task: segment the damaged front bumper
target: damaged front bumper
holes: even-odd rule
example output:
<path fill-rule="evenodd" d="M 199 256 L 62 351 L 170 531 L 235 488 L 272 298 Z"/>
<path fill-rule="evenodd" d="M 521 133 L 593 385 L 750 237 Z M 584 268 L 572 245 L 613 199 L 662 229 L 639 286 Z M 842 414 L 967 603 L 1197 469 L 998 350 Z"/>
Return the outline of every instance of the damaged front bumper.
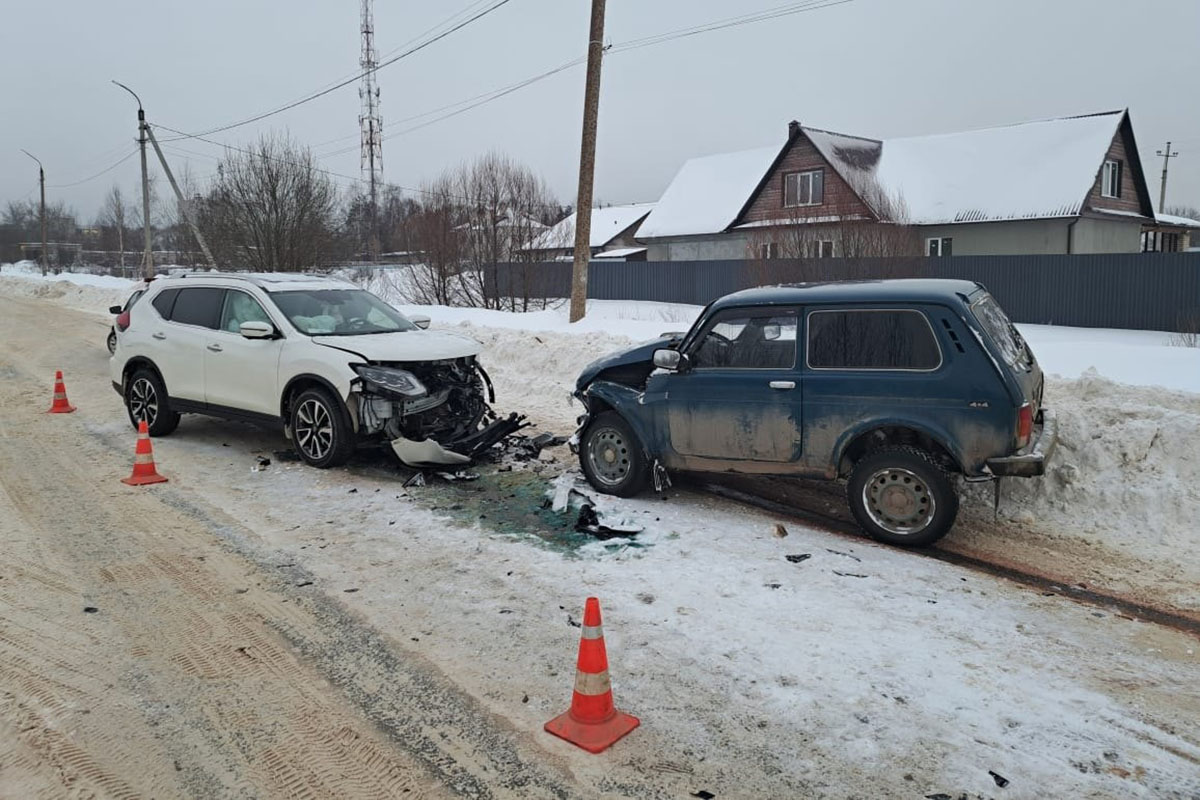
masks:
<path fill-rule="evenodd" d="M 1042 408 L 1035 423 L 1032 442 L 1024 451 L 1013 455 L 988 459 L 986 465 L 991 474 L 997 477 L 1036 477 L 1044 474 L 1046 465 L 1057 445 L 1058 436 L 1057 419 L 1054 412 Z"/>

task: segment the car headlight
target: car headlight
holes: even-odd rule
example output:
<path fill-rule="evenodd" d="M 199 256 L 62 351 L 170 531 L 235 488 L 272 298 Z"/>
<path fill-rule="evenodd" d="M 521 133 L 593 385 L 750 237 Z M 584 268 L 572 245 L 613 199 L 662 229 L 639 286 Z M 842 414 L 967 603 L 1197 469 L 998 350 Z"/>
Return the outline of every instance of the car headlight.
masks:
<path fill-rule="evenodd" d="M 399 395 L 405 397 L 417 397 L 425 395 L 427 391 L 426 387 L 409 371 L 392 368 L 363 365 L 350 365 L 367 386 L 375 390 Z"/>

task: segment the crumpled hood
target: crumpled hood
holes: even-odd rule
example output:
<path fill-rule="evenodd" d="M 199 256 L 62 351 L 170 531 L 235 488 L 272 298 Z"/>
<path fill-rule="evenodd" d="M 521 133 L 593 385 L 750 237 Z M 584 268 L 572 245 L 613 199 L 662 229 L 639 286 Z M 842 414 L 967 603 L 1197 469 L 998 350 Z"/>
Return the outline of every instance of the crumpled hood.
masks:
<path fill-rule="evenodd" d="M 679 343 L 683 334 L 671 333 L 650 341 L 638 344 L 628 349 L 607 355 L 592 362 L 583 368 L 577 380 L 576 391 L 581 391 L 595 379 L 597 375 L 606 370 L 617 367 L 648 362 L 652 360 L 654 351 L 660 349 L 668 348 Z"/>
<path fill-rule="evenodd" d="M 311 339 L 314 343 L 355 354 L 370 362 L 412 362 L 446 360 L 476 355 L 481 351 L 482 345 L 471 338 L 458 334 L 442 331 L 414 330 L 410 331 L 350 336 L 315 336 Z"/>

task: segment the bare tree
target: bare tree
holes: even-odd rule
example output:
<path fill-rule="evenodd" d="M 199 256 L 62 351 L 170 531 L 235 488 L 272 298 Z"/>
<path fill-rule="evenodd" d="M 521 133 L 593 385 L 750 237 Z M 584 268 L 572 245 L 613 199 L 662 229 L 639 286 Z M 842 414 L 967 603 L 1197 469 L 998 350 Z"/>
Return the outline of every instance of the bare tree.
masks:
<path fill-rule="evenodd" d="M 1189 205 L 1176 205 L 1167 207 L 1165 213 L 1176 216 L 1183 217 L 1195 220 L 1200 220 L 1200 208 Z"/>
<path fill-rule="evenodd" d="M 128 225 L 128 220 L 132 216 L 130 208 L 119 185 L 114 184 L 106 196 L 102 207 L 100 220 L 102 225 L 113 228 L 117 241 L 118 259 L 120 269 L 125 270 L 125 236 Z"/>
<path fill-rule="evenodd" d="M 411 272 L 411 301 L 424 304 L 454 305 L 468 303 L 468 286 L 463 279 L 463 264 L 461 238 L 457 229 L 463 216 L 453 191 L 453 176 L 447 173 L 422 187 L 423 202 L 419 211 L 407 220 L 408 235 L 421 253 L 421 262 Z"/>
<path fill-rule="evenodd" d="M 228 267 L 248 267 L 261 270 L 295 271 L 331 263 L 341 254 L 342 243 L 337 224 L 339 197 L 337 189 L 326 173 L 319 169 L 310 151 L 286 138 L 266 136 L 248 150 L 229 151 L 220 163 L 210 191 L 199 205 L 200 224 L 220 265 Z"/>

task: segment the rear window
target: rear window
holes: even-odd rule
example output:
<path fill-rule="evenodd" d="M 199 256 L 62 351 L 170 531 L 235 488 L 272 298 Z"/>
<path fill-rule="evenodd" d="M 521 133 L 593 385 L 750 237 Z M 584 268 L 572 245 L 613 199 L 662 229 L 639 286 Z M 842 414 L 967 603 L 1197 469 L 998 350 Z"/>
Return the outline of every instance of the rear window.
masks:
<path fill-rule="evenodd" d="M 923 313 L 913 310 L 864 309 L 860 310 L 813 311 L 808 316 L 808 366 L 819 369 L 854 369 L 932 371 L 940 367 L 942 356 L 931 327 Z"/>
<path fill-rule="evenodd" d="M 971 306 L 975 317 L 991 340 L 996 344 L 1006 362 L 1011 365 L 1019 364 L 1024 352 L 1024 345 L 1015 328 L 1003 310 L 990 294 L 985 296 Z"/>
<path fill-rule="evenodd" d="M 170 318 L 172 322 L 216 329 L 218 326 L 226 289 L 221 288 L 197 287 L 181 289 Z"/>
<path fill-rule="evenodd" d="M 152 301 L 152 304 L 159 314 L 165 320 L 169 320 L 179 291 L 179 289 L 166 289 L 156 295 Z"/>

